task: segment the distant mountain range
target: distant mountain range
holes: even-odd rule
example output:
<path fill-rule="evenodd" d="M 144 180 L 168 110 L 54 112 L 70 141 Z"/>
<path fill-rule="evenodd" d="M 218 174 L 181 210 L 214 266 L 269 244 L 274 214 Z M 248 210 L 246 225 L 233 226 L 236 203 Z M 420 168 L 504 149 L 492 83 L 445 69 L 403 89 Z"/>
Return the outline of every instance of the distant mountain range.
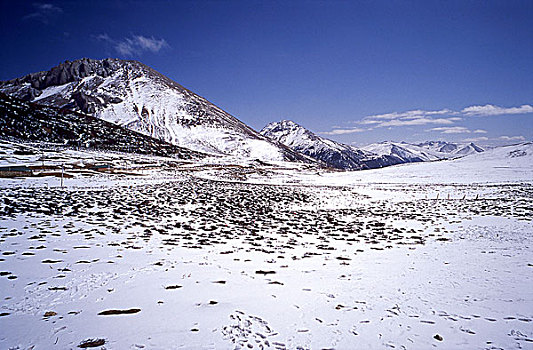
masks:
<path fill-rule="evenodd" d="M 311 162 L 311 160 L 294 151 L 259 134 L 245 124 L 208 101 L 140 62 L 115 59 L 96 60 L 84 58 L 74 61 L 67 61 L 47 71 L 34 73 L 12 80 L 0 82 L 0 92 L 19 98 L 25 101 L 66 109 L 87 114 L 166 142 L 193 150 L 208 153 L 266 160 L 281 160 Z"/>
<path fill-rule="evenodd" d="M 402 161 L 387 155 L 379 155 L 331 140 L 319 136 L 307 129 L 292 121 L 286 120 L 278 122 L 270 123 L 261 130 L 261 134 L 271 139 L 279 142 L 287 146 L 296 151 L 320 161 L 330 167 L 348 170 L 357 170 L 382 167 L 402 163 Z"/>
<path fill-rule="evenodd" d="M 358 148 L 321 137 L 292 121 L 284 120 L 279 122 L 270 123 L 261 130 L 261 134 L 279 142 L 295 150 L 320 161 L 331 167 L 348 170 L 356 170 L 374 168 L 412 162 L 420 162 L 459 157 L 478 152 L 483 152 L 483 149 L 473 144 L 460 144 L 441 141 L 433 141 L 417 144 L 386 142 L 378 143 Z"/>
<path fill-rule="evenodd" d="M 414 144 L 403 142 L 384 141 L 386 142 L 376 143 L 362 147 L 362 149 L 380 155 L 387 155 L 396 157 L 404 162 L 409 162 L 430 161 L 444 159 L 455 158 L 464 156 L 475 153 L 483 152 L 484 149 L 472 143 L 454 143 L 442 141 L 430 141 L 422 143 Z"/>
<path fill-rule="evenodd" d="M 208 101 L 142 63 L 117 59 L 96 60 L 84 58 L 74 61 L 67 61 L 47 71 L 29 74 L 21 78 L 0 82 L 0 136 L 34 141 L 43 140 L 85 146 L 155 154 L 176 154 L 182 157 L 198 157 L 205 154 L 272 161 L 291 161 L 320 164 L 339 169 L 348 170 L 370 169 L 411 162 L 420 162 L 459 157 L 484 151 L 474 144 L 460 144 L 441 141 L 433 141 L 417 144 L 382 142 L 358 148 L 321 137 L 292 121 L 286 120 L 269 124 L 259 133 Z"/>

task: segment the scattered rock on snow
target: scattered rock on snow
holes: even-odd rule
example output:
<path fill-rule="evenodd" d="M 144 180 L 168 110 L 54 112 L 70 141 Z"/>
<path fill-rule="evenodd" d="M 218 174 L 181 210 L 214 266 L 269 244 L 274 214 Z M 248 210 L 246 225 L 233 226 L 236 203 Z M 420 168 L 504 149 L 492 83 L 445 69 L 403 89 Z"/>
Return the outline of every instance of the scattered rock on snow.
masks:
<path fill-rule="evenodd" d="M 438 340 L 439 341 L 443 341 L 443 337 L 438 334 L 437 333 L 434 337 L 434 339 Z"/>
<path fill-rule="evenodd" d="M 100 315 L 110 315 L 129 314 L 133 314 L 137 313 L 141 311 L 141 309 L 136 308 L 133 308 L 129 309 L 122 309 L 124 310 L 117 309 L 105 310 L 97 314 Z"/>
<path fill-rule="evenodd" d="M 83 341 L 77 346 L 80 348 L 89 348 L 101 346 L 105 344 L 106 343 L 105 339 L 87 339 Z"/>

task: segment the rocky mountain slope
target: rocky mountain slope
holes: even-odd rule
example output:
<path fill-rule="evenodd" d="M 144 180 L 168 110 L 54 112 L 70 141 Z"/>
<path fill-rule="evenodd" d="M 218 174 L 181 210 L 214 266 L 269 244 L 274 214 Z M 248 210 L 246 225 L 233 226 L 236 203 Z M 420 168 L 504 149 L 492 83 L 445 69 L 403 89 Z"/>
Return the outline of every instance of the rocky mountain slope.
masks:
<path fill-rule="evenodd" d="M 270 123 L 261 130 L 261 134 L 285 145 L 295 150 L 320 161 L 331 167 L 348 170 L 355 170 L 377 168 L 404 162 L 388 155 L 378 155 L 374 153 L 330 140 L 317 135 L 307 129 L 292 121 L 284 120 L 283 121 Z"/>
<path fill-rule="evenodd" d="M 170 143 L 197 151 L 266 160 L 310 161 L 309 159 L 289 149 L 262 136 L 245 124 L 208 101 L 142 63 L 116 59 L 95 60 L 86 58 L 74 61 L 67 61 L 47 71 L 29 74 L 23 77 L 0 83 L 0 92 L 31 102 L 90 114 L 104 120 Z"/>
<path fill-rule="evenodd" d="M 204 158 L 204 154 L 171 144 L 119 126 L 91 116 L 59 108 L 44 106 L 22 100 L 0 93 L 0 138 L 27 142 L 50 143 L 55 143 L 59 145 L 99 150 L 113 151 L 164 156 L 171 156 L 183 159 L 197 159 Z"/>

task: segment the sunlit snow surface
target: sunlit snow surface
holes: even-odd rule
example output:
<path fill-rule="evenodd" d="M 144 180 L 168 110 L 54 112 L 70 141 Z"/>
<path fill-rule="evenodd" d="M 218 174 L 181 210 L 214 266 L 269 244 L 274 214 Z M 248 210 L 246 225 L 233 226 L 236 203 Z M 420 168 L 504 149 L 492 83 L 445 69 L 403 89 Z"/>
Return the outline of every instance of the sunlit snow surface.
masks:
<path fill-rule="evenodd" d="M 180 163 L 166 159 L 86 152 L 58 152 L 53 161 L 128 163 L 130 175 L 103 174 L 65 179 L 63 188 L 58 177 L 0 179 L 0 348 L 71 349 L 90 339 L 100 341 L 106 349 L 267 349 L 366 349 L 375 348 L 510 349 L 533 348 L 533 221 L 533 149 L 529 143 L 453 160 L 409 165 L 360 172 L 327 172 L 288 163 L 261 165 L 243 162 L 235 166 L 221 165 L 222 160 L 208 160 L 202 164 Z M 35 156 L 3 153 L 3 164 L 38 162 Z M 130 310 L 126 314 L 98 315 L 108 310 Z"/>

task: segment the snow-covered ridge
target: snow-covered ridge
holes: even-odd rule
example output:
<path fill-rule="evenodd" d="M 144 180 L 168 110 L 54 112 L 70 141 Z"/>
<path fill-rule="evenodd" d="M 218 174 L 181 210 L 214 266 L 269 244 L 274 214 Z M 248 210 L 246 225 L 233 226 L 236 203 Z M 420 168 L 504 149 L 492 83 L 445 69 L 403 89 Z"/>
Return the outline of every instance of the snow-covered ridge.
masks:
<path fill-rule="evenodd" d="M 443 159 L 456 158 L 472 154 L 483 152 L 485 150 L 473 143 L 456 143 L 441 141 L 429 141 L 422 143 L 414 144 L 402 142 L 383 141 L 385 142 L 371 144 L 363 147 L 364 150 L 381 155 L 388 155 L 397 157 L 406 160 L 403 162 L 431 161 Z"/>
<path fill-rule="evenodd" d="M 423 161 L 418 157 L 401 157 L 397 154 L 393 152 L 387 152 L 379 150 L 375 151 L 368 149 L 360 149 L 318 136 L 309 130 L 294 122 L 288 120 L 284 120 L 279 122 L 270 123 L 261 130 L 261 134 L 279 142 L 293 149 L 323 162 L 332 167 L 348 170 L 358 170 L 363 169 L 376 168 L 408 162 L 415 161 Z"/>
<path fill-rule="evenodd" d="M 94 60 L 90 59 L 82 59 L 71 62 L 67 61 L 47 71 L 33 73 L 23 77 L 0 83 L 0 91 L 24 100 L 91 114 L 99 118 L 173 144 L 203 152 L 236 156 L 246 158 L 259 156 L 263 160 L 277 161 L 286 160 L 310 161 L 304 157 L 262 136 L 245 124 L 203 98 L 145 65 L 138 62 L 115 59 Z"/>
<path fill-rule="evenodd" d="M 415 144 L 392 142 L 388 141 L 369 145 L 362 148 L 358 148 L 321 137 L 300 125 L 290 120 L 281 120 L 283 121 L 270 123 L 262 129 L 260 133 L 293 149 L 323 162 L 332 167 L 348 170 L 355 170 L 381 167 L 405 163 L 430 161 L 460 157 L 471 154 L 485 151 L 473 143 L 462 144 L 439 141 L 428 141 L 423 143 Z"/>

